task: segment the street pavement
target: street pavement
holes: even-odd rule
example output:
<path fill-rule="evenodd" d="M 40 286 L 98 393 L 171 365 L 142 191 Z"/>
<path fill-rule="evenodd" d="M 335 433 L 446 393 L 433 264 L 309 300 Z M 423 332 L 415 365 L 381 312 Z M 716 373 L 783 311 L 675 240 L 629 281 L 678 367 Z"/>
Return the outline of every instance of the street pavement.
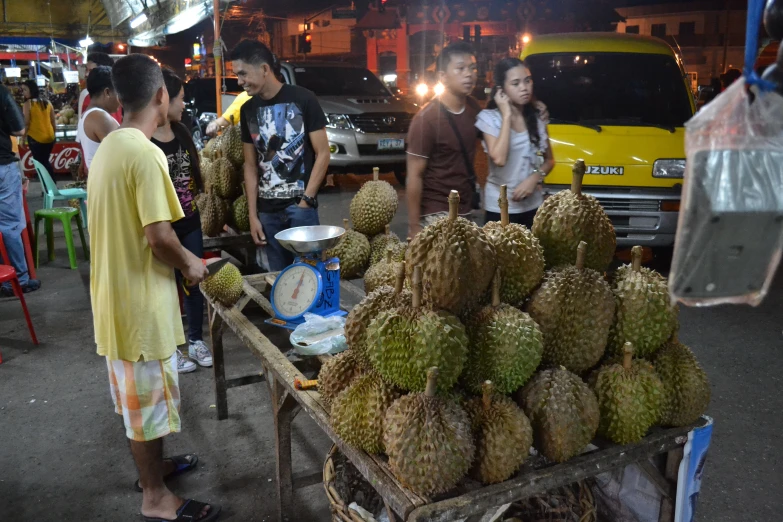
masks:
<path fill-rule="evenodd" d="M 89 266 L 80 256 L 78 270 L 69 270 L 61 229 L 57 229 L 57 259 L 40 267 L 41 290 L 26 296 L 41 345 L 32 346 L 18 301 L 0 298 L 0 444 L 0 520 L 18 522 L 103 521 L 138 520 L 141 496 L 132 489 L 136 474 L 119 417 L 112 410 L 104 360 L 95 354 L 89 296 Z M 761 307 L 727 306 L 708 308 L 682 308 L 680 338 L 693 349 L 712 382 L 712 402 L 709 412 L 716 422 L 695 519 L 704 522 L 781 521 L 783 478 L 779 468 L 783 402 L 780 379 L 783 301 L 779 276 Z M 167 455 L 195 451 L 201 458 L 197 469 L 170 482 L 174 492 L 225 506 L 222 520 L 241 522 L 275 520 L 275 472 L 273 428 L 267 386 L 260 384 L 228 390 L 230 419 L 216 421 L 211 370 L 202 368 L 194 373 L 181 376 L 183 433 L 166 438 Z M 305 413 L 294 420 L 293 435 L 294 473 L 320 470 L 331 443 Z M 366 177 L 338 176 L 338 187 L 320 195 L 321 223 L 340 225 L 349 212 L 349 202 Z M 297 491 L 295 521 L 329 521 L 329 507 L 321 484 Z M 226 334 L 227 374 L 231 377 L 260 371 L 260 365 L 232 334 Z M 401 205 L 391 229 L 403 238 L 406 233 L 406 211 L 403 191 Z M 31 186 L 31 211 L 42 204 L 37 183 Z M 251 320 L 261 325 L 261 315 Z M 269 334 L 281 336 L 279 329 Z"/>

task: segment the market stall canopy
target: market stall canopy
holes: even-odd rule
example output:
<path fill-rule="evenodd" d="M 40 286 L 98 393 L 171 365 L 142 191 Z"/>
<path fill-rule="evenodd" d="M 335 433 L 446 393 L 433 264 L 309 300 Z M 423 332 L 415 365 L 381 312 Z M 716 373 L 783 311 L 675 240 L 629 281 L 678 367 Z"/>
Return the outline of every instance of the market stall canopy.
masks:
<path fill-rule="evenodd" d="M 129 35 L 129 44 L 136 46 L 151 46 L 160 44 L 166 35 L 181 32 L 191 27 L 212 14 L 212 0 L 103 0 L 103 6 L 114 28 L 121 31 L 126 31 Z"/>
<path fill-rule="evenodd" d="M 61 1 L 39 1 L 3 0 L 3 18 L 0 24 L 2 37 L 13 37 L 17 36 L 28 37 L 41 37 L 71 40 L 77 42 L 88 34 L 96 41 L 124 40 L 122 32 L 113 29 L 101 0 Z"/>

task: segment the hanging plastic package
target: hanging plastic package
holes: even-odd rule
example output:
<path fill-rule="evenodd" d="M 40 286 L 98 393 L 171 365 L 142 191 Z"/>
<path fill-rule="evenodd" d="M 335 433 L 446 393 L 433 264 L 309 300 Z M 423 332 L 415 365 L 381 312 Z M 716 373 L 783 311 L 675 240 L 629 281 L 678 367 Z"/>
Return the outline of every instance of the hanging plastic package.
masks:
<path fill-rule="evenodd" d="M 745 75 L 706 106 L 686 125 L 686 166 L 683 195 L 669 284 L 672 299 L 688 305 L 702 306 L 728 303 L 758 305 L 764 298 L 779 263 L 783 246 L 783 97 L 771 90 L 775 86 L 759 78 L 753 70 L 762 8 L 759 0 L 750 0 L 748 16 L 748 36 Z"/>

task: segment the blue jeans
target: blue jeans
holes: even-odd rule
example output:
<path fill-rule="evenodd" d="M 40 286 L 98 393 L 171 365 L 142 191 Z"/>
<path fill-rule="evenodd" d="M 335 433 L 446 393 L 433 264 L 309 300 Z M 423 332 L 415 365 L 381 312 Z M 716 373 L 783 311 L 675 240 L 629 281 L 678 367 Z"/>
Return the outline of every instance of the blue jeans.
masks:
<path fill-rule="evenodd" d="M 12 266 L 15 268 L 19 281 L 22 286 L 26 285 L 29 279 L 27 264 L 21 235 L 26 227 L 26 222 L 24 213 L 22 179 L 17 161 L 6 165 L 0 165 L 0 232 L 3 236 L 3 240 Z M 11 288 L 10 283 L 4 283 L 4 287 Z"/>
<path fill-rule="evenodd" d="M 190 295 L 184 294 L 184 307 L 188 325 L 188 340 L 191 342 L 203 340 L 203 328 L 204 300 L 198 285 L 187 288 Z M 178 235 L 181 244 L 188 250 L 199 258 L 203 257 L 203 237 L 201 229 L 199 228 L 182 236 Z M 175 270 L 175 273 L 178 286 L 182 284 L 183 276 L 179 270 Z"/>
<path fill-rule="evenodd" d="M 300 208 L 297 204 L 292 204 L 281 211 L 273 213 L 265 213 L 259 212 L 259 218 L 267 241 L 266 252 L 271 271 L 280 271 L 294 262 L 294 254 L 283 247 L 273 237 L 279 232 L 290 228 L 302 226 L 316 226 L 320 224 L 317 209 L 311 208 Z"/>

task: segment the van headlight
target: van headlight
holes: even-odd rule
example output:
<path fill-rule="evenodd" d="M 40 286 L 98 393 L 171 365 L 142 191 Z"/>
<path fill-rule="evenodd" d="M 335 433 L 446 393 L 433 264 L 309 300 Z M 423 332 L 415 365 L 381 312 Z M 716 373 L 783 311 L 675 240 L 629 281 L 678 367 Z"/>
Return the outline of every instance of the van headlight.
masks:
<path fill-rule="evenodd" d="M 683 178 L 685 170 L 685 159 L 662 159 L 654 162 L 652 176 L 655 178 Z"/>
<path fill-rule="evenodd" d="M 353 127 L 348 116 L 343 114 L 332 114 L 326 113 L 327 127 L 331 128 L 340 129 L 349 129 L 353 128 Z"/>

